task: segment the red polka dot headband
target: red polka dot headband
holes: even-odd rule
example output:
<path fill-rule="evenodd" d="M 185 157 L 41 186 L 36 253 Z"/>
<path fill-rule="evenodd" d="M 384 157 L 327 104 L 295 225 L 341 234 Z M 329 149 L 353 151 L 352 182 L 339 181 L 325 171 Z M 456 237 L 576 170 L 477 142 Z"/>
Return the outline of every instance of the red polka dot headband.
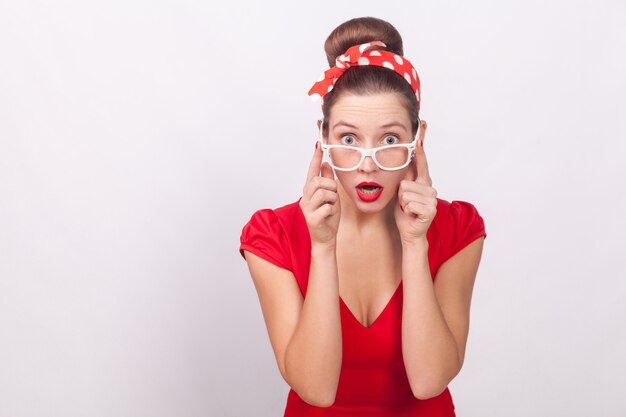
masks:
<path fill-rule="evenodd" d="M 351 66 L 362 66 L 371 65 L 384 67 L 393 70 L 404 78 L 410 85 L 413 91 L 416 95 L 418 107 L 420 107 L 420 81 L 417 72 L 411 63 L 405 58 L 397 54 L 384 50 L 369 50 L 372 46 L 376 45 L 385 47 L 387 45 L 380 41 L 373 41 L 352 46 L 343 54 L 336 58 L 336 65 L 325 71 L 309 91 L 308 94 L 315 101 L 322 99 L 326 94 L 332 90 L 338 78 Z"/>

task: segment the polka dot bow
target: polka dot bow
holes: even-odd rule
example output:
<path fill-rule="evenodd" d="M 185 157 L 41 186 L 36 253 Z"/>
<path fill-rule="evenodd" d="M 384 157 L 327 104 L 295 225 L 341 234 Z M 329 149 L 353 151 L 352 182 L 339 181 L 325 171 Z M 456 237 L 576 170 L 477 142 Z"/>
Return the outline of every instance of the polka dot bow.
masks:
<path fill-rule="evenodd" d="M 350 47 L 345 53 L 337 57 L 335 66 L 325 71 L 309 91 L 308 94 L 315 101 L 322 99 L 326 94 L 332 90 L 338 78 L 351 66 L 359 66 L 372 65 L 384 67 L 393 70 L 404 78 L 410 85 L 416 96 L 419 109 L 420 101 L 420 81 L 417 73 L 414 67 L 406 58 L 391 52 L 383 50 L 368 50 L 373 46 L 387 46 L 382 41 L 372 41 Z"/>

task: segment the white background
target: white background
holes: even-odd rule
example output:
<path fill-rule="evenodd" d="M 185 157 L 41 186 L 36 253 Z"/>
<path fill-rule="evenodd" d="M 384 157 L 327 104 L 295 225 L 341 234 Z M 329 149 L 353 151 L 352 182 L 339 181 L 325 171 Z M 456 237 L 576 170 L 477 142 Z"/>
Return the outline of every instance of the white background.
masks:
<path fill-rule="evenodd" d="M 423 97 L 421 117 L 429 122 L 425 146 L 432 178 L 441 199 L 472 201 L 484 218 L 488 235 L 474 292 L 469 340 L 464 368 L 450 386 L 459 417 L 625 416 L 626 288 L 626 168 L 626 5 L 623 1 L 415 2 L 395 3 L 375 1 L 251 3 L 195 1 L 1 1 L 0 6 L 0 417 L 65 416 L 282 416 L 289 387 L 278 372 L 252 280 L 238 249 L 241 229 L 256 209 L 281 206 L 299 199 L 313 150 L 320 107 L 305 94 L 327 65 L 322 44 L 332 29 L 349 18 L 372 15 L 390 21 L 403 35 L 406 54 L 420 73 Z"/>

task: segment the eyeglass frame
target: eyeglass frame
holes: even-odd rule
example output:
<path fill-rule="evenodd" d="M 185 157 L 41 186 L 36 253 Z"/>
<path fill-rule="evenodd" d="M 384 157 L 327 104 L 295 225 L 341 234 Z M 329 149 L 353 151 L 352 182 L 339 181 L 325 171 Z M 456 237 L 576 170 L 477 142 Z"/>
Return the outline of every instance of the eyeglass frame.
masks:
<path fill-rule="evenodd" d="M 387 171 L 394 171 L 402 169 L 409 165 L 415 155 L 414 151 L 416 147 L 418 137 L 421 130 L 421 123 L 419 118 L 417 118 L 418 128 L 415 136 L 412 142 L 408 144 L 399 144 L 385 145 L 380 147 L 368 148 L 362 148 L 344 145 L 328 145 L 323 143 L 323 132 L 324 120 L 322 119 L 319 125 L 319 142 L 323 152 L 327 155 L 329 164 L 333 169 L 341 171 L 353 171 L 359 168 L 367 156 L 370 156 L 376 165 L 381 169 Z M 375 156 L 376 152 L 383 149 L 393 148 L 394 147 L 406 147 L 410 151 L 410 155 L 405 163 L 399 167 L 395 168 L 385 168 L 380 165 Z M 332 163 L 332 159 L 330 157 L 330 150 L 336 148 L 342 148 L 354 150 L 358 150 L 361 154 L 361 159 L 355 167 L 350 169 L 337 167 Z"/>

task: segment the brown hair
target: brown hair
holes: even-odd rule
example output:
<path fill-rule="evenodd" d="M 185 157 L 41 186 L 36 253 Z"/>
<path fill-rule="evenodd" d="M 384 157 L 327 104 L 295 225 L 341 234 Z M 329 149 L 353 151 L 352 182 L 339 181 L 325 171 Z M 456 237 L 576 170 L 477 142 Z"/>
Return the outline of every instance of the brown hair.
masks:
<path fill-rule="evenodd" d="M 407 110 L 410 118 L 414 136 L 418 127 L 418 105 L 416 96 L 408 82 L 401 76 L 395 72 L 384 67 L 372 66 L 354 66 L 347 69 L 344 73 L 336 82 L 332 90 L 325 95 L 322 107 L 324 122 L 323 130 L 324 134 L 328 134 L 328 122 L 333 104 L 345 93 L 364 95 L 379 93 L 398 93 L 403 99 L 403 103 Z M 334 66 L 336 57 L 344 53 L 349 47 L 363 43 L 378 40 L 386 44 L 386 47 L 376 47 L 371 49 L 383 49 L 403 56 L 403 50 L 402 39 L 397 29 L 388 22 L 374 17 L 362 17 L 349 20 L 341 24 L 332 31 L 326 40 L 324 46 L 328 62 L 330 67 Z"/>

